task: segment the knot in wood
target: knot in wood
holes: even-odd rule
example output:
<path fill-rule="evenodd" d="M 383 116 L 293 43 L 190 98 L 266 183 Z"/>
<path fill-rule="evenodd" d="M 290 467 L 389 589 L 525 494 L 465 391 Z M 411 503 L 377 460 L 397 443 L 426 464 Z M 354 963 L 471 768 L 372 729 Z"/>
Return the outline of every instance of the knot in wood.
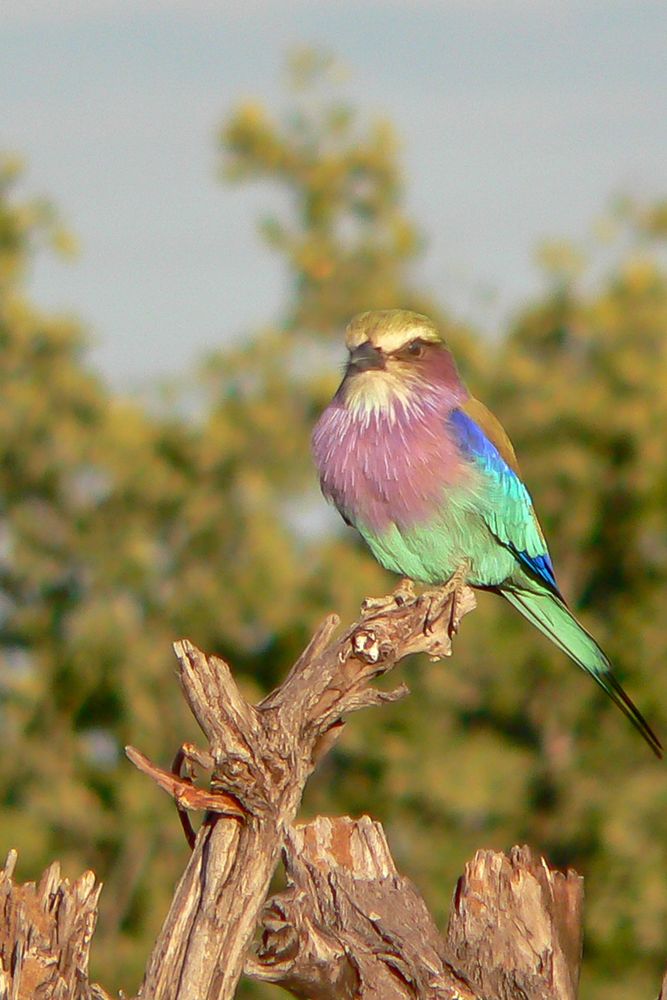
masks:
<path fill-rule="evenodd" d="M 363 628 L 356 631 L 351 638 L 352 652 L 355 657 L 369 664 L 377 664 L 382 657 L 383 653 L 379 637 L 377 635 L 375 630 L 371 628 Z"/>

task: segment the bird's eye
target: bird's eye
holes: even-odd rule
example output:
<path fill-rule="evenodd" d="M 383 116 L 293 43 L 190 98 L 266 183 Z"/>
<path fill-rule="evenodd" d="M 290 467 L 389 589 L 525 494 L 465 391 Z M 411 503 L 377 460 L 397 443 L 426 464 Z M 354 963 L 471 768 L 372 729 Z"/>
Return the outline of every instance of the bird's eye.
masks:
<path fill-rule="evenodd" d="M 408 344 L 406 349 L 408 354 L 413 357 L 421 357 L 424 352 L 424 345 L 422 341 L 418 339 L 415 339 Z"/>

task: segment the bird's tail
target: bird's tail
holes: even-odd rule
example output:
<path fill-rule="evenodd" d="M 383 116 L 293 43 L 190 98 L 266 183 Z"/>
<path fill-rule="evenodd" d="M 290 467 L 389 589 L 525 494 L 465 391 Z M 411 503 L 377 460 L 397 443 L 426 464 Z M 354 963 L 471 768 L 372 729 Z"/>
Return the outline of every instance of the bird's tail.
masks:
<path fill-rule="evenodd" d="M 608 659 L 591 635 L 577 621 L 564 603 L 548 591 L 540 592 L 521 589 L 503 590 L 503 595 L 524 616 L 585 671 L 589 673 L 617 706 L 630 720 L 659 758 L 663 757 L 663 748 L 660 741 L 626 693 L 612 672 Z"/>

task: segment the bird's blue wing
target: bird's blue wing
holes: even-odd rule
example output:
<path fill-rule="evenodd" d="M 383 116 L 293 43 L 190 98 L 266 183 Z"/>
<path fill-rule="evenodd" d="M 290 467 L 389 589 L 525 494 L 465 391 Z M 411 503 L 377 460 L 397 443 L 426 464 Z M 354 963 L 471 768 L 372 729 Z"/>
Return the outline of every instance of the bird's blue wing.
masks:
<path fill-rule="evenodd" d="M 521 479 L 511 443 L 495 417 L 475 400 L 469 400 L 449 416 L 449 427 L 463 458 L 481 473 L 477 508 L 491 531 L 515 556 L 534 583 L 528 588 L 522 586 L 503 588 L 504 596 L 532 623 L 581 667 L 590 674 L 639 731 L 657 756 L 662 758 L 662 747 L 660 741 L 612 673 L 608 659 L 595 641 L 572 615 L 558 589 L 547 547 L 528 492 Z"/>
<path fill-rule="evenodd" d="M 454 410 L 449 417 L 449 426 L 462 455 L 481 472 L 483 485 L 479 504 L 481 513 L 490 529 L 500 542 L 512 551 L 521 565 L 548 587 L 550 591 L 561 597 L 544 536 L 534 511 L 531 497 L 521 479 L 511 443 L 496 418 L 478 400 L 471 400 L 461 407 Z"/>

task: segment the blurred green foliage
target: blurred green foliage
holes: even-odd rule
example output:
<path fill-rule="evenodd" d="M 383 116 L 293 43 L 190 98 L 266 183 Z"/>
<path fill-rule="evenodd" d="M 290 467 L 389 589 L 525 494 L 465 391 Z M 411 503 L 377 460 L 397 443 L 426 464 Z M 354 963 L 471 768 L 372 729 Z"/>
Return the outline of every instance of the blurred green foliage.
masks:
<path fill-rule="evenodd" d="M 443 305 L 419 289 L 420 234 L 405 213 L 397 140 L 390 123 L 370 123 L 336 99 L 331 61 L 306 51 L 293 59 L 291 107 L 278 119 L 258 104 L 243 104 L 226 122 L 219 138 L 223 171 L 233 182 L 264 181 L 288 208 L 261 223 L 263 236 L 283 259 L 291 285 L 283 316 L 247 344 L 213 353 L 183 385 L 183 399 L 157 409 L 111 392 L 87 364 L 84 333 L 72 322 L 42 313 L 26 296 L 26 272 L 46 243 L 65 251 L 71 246 L 49 207 L 16 194 L 17 163 L 5 159 L 0 170 L 0 682 L 4 761 L 0 776 L 1 849 L 20 848 L 20 876 L 33 877 L 56 856 L 71 876 L 91 866 L 105 882 L 92 971 L 108 988 L 134 989 L 188 853 L 171 804 L 125 761 L 121 747 L 130 741 L 165 765 L 181 740 L 198 738 L 175 681 L 170 642 L 183 635 L 229 659 L 250 696 L 259 696 L 282 677 L 322 615 L 332 609 L 352 617 L 364 595 L 386 592 L 393 584 L 319 498 L 309 455 L 309 429 L 336 386 L 342 324 L 359 309 L 399 306 L 428 312 L 440 321 L 474 391 L 498 412 L 512 435 L 550 542 L 563 589 L 616 662 L 633 696 L 664 737 L 667 730 L 667 449 L 667 289 L 665 205 L 614 205 L 587 251 L 560 242 L 543 247 L 544 291 L 493 344 L 449 318 Z M 444 920 L 455 879 L 474 850 L 526 841 L 557 864 L 573 866 L 587 877 L 585 997 L 609 1000 L 655 994 L 667 939 L 667 775 L 629 726 L 588 681 L 497 598 L 481 596 L 478 612 L 466 621 L 451 664 L 409 663 L 410 700 L 355 718 L 308 788 L 304 812 L 369 812 L 384 823 L 399 867 L 415 879 L 440 922 Z M 279 991 L 245 984 L 242 995 L 269 998 Z"/>

